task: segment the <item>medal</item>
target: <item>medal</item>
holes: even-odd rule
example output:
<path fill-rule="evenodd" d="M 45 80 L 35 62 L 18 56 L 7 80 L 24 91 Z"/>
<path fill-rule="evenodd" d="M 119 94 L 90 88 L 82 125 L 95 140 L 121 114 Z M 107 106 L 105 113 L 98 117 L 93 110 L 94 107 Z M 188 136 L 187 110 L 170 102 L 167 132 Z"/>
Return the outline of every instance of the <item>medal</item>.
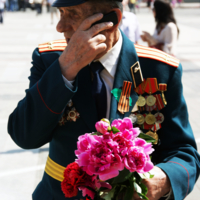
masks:
<path fill-rule="evenodd" d="M 149 125 L 153 125 L 156 121 L 156 119 L 154 115 L 150 113 L 148 114 L 147 114 L 145 118 L 145 122 Z"/>
<path fill-rule="evenodd" d="M 136 102 L 139 107 L 141 107 L 145 106 L 146 102 L 146 100 L 142 95 L 144 92 L 145 79 L 144 78 L 144 82 L 142 82 L 136 89 L 135 87 L 135 92 L 139 94 L 139 96 L 137 102 Z"/>
<path fill-rule="evenodd" d="M 159 113 L 157 113 L 154 115 L 156 119 L 156 123 L 157 123 L 161 124 L 164 120 L 164 115 L 163 114 L 158 112 Z"/>
<path fill-rule="evenodd" d="M 69 111 L 68 109 L 66 113 L 67 115 L 66 120 L 69 121 L 74 121 L 75 122 L 80 116 L 80 115 L 76 110 L 74 106 L 73 109 L 72 107 Z"/>
<path fill-rule="evenodd" d="M 155 132 L 149 131 L 145 134 L 148 135 L 155 139 L 156 141 L 152 144 L 157 144 L 158 142 L 158 138 L 159 140 L 158 134 Z"/>
<path fill-rule="evenodd" d="M 153 95 L 149 95 L 146 100 L 146 102 L 148 106 L 152 106 L 155 105 L 156 101 L 156 99 Z"/>
<path fill-rule="evenodd" d="M 133 125 L 136 124 L 138 119 L 136 115 L 135 114 L 131 114 L 132 115 L 129 115 L 130 120 L 131 119 Z"/>
<path fill-rule="evenodd" d="M 146 102 L 146 99 L 142 96 L 140 95 L 136 103 L 137 103 L 138 106 L 141 107 L 145 106 Z"/>
<path fill-rule="evenodd" d="M 151 95 L 152 94 L 158 91 L 157 79 L 155 78 L 147 78 L 145 83 L 144 90 L 145 92 Z"/>
<path fill-rule="evenodd" d="M 137 124 L 142 125 L 145 121 L 145 119 L 143 115 L 142 114 L 138 114 L 136 115 L 137 119 Z"/>
<path fill-rule="evenodd" d="M 164 95 L 164 92 L 167 91 L 167 84 L 165 84 L 161 83 L 160 85 L 159 83 L 159 90 L 160 90 L 162 94 L 162 98 L 165 105 L 167 105 L 167 102 Z"/>

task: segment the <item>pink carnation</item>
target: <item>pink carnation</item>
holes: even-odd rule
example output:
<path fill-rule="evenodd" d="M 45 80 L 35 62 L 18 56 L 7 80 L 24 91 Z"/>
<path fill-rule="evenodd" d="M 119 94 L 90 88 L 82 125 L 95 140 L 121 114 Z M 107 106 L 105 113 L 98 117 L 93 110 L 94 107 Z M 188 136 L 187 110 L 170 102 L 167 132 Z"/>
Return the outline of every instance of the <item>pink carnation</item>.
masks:
<path fill-rule="evenodd" d="M 103 134 L 107 134 L 105 133 L 109 134 L 109 132 L 107 132 L 108 128 L 110 125 L 108 122 L 102 121 L 98 121 L 95 125 L 96 130 L 101 133 Z"/>

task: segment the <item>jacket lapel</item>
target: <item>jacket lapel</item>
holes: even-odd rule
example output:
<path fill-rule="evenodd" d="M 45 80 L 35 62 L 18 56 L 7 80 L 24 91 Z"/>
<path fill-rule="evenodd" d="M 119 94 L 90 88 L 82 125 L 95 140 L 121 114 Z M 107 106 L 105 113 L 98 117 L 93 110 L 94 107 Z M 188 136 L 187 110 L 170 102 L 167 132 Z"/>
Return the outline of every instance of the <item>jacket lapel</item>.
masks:
<path fill-rule="evenodd" d="M 81 117 L 90 129 L 91 131 L 95 131 L 95 124 L 98 120 L 97 116 L 97 112 L 95 104 L 94 100 L 93 102 L 91 87 L 91 79 L 89 66 L 86 66 L 80 71 L 77 78 L 78 78 L 78 90 L 76 94 L 74 96 L 72 100 L 77 110 L 80 114 L 80 119 Z"/>
<path fill-rule="evenodd" d="M 119 88 L 121 89 L 123 85 L 123 81 L 128 81 L 132 82 L 132 78 L 130 68 L 134 63 L 138 61 L 138 59 L 136 51 L 133 43 L 121 32 L 123 40 L 122 46 L 116 72 L 114 82 L 113 89 L 115 88 Z M 111 100 L 110 115 L 110 119 L 113 120 L 118 118 L 122 118 L 127 117 L 130 115 L 132 109 L 136 102 L 138 98 L 138 96 L 136 92 L 134 91 L 134 87 L 132 83 L 131 93 L 130 97 L 132 98 L 132 106 L 130 106 L 129 110 L 130 111 L 123 114 L 120 113 L 117 109 L 118 103 L 112 94 Z"/>

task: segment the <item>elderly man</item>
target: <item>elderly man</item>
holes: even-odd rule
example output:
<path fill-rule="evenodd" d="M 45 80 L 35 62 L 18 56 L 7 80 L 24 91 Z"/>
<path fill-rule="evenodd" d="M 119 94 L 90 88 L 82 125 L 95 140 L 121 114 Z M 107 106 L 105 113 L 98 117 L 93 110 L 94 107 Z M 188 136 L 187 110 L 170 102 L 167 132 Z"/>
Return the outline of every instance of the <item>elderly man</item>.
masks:
<path fill-rule="evenodd" d="M 75 160 L 74 152 L 78 136 L 95 130 L 95 122 L 104 117 L 111 119 L 133 117 L 144 133 L 157 137 L 157 142 L 152 158 L 155 165 L 153 170 L 155 175 L 152 179 L 147 179 L 143 182 L 148 188 L 148 200 L 154 200 L 170 198 L 178 200 L 184 199 L 191 191 L 199 175 L 199 157 L 191 128 L 188 119 L 187 107 L 183 97 L 181 79 L 182 68 L 178 60 L 162 52 L 135 45 L 118 29 L 122 16 L 122 9 L 121 0 L 58 0 L 53 4 L 60 10 L 60 20 L 57 26 L 57 31 L 63 33 L 66 40 L 57 40 L 40 45 L 33 53 L 33 65 L 29 79 L 30 85 L 26 92 L 25 98 L 20 101 L 17 107 L 9 117 L 8 132 L 17 145 L 26 149 L 38 148 L 49 142 L 49 155 L 42 180 L 38 185 L 33 194 L 33 200 L 66 200 L 61 190 L 61 182 L 63 178 L 63 170 L 67 165 Z M 112 88 L 123 88 L 124 81 L 132 83 L 130 94 L 132 103 L 127 110 L 119 109 L 118 102 L 111 93 Z M 115 11 L 118 21 L 115 25 L 110 21 L 93 24 L 102 19 L 103 15 L 111 12 Z M 80 192 L 77 197 L 69 199 L 83 199 Z M 136 192 L 133 199 L 139 199 Z"/>

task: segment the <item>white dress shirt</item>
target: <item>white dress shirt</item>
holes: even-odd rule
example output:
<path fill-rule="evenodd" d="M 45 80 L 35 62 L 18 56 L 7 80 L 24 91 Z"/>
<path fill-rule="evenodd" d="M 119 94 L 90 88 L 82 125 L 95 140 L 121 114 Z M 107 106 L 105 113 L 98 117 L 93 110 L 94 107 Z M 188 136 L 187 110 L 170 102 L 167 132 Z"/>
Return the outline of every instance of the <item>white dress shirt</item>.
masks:
<path fill-rule="evenodd" d="M 104 82 L 106 88 L 107 96 L 107 112 L 105 117 L 108 119 L 110 114 L 111 93 L 111 91 L 113 88 L 114 78 L 116 71 L 117 65 L 119 58 L 120 53 L 122 45 L 122 36 L 119 30 L 120 36 L 119 34 L 119 38 L 115 45 L 113 46 L 111 50 L 110 50 L 98 60 L 104 67 L 104 68 L 100 74 L 101 77 Z M 73 85 L 74 81 L 68 81 L 63 75 L 63 79 L 67 87 L 71 88 L 72 90 L 74 86 Z"/>

